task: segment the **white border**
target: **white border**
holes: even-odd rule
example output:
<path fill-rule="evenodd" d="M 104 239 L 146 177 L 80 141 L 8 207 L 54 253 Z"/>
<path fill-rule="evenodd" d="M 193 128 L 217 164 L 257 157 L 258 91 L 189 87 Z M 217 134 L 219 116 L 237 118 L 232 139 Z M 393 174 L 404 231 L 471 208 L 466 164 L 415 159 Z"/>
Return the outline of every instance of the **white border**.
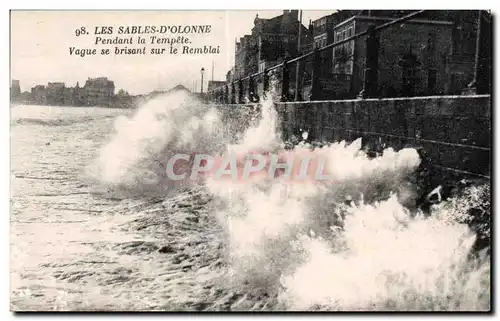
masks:
<path fill-rule="evenodd" d="M 158 1 L 149 0 L 133 1 L 122 0 L 112 4 L 105 3 L 101 0 L 89 0 L 82 2 L 52 1 L 19 1 L 2 2 L 2 13 L 3 17 L 0 34 L 4 35 L 2 43 L 4 53 L 10 52 L 9 47 L 9 14 L 8 9 L 45 9 L 52 10 L 61 9 L 120 9 L 152 10 L 157 9 L 197 10 L 206 9 L 234 9 L 238 10 L 247 9 L 260 10 L 283 9 L 324 10 L 334 5 L 339 9 L 437 9 L 491 9 L 497 17 L 500 12 L 497 8 L 498 1 L 477 1 L 472 2 L 460 1 L 444 1 L 422 0 L 410 3 L 401 1 L 376 1 L 376 7 L 367 8 L 367 2 L 350 0 L 340 3 L 318 1 L 276 0 L 272 2 L 268 0 L 248 0 L 230 3 L 222 0 L 200 1 L 189 0 L 179 1 L 169 1 L 162 4 Z M 1 203 L 3 219 L 3 224 L 0 224 L 2 238 L 0 242 L 1 256 L 4 260 L 0 265 L 1 269 L 0 275 L 3 280 L 0 296 L 2 319 L 12 320 L 15 316 L 9 312 L 9 242 L 9 207 L 10 201 L 9 192 L 10 170 L 9 166 L 10 158 L 9 142 L 10 132 L 10 119 L 8 103 L 9 99 L 10 67 L 6 60 L 0 87 L 3 104 L 0 107 L 3 123 L 0 127 L 2 142 L 1 162 L 2 166 L 1 192 L 5 197 Z M 112 317 L 126 317 L 132 319 L 140 319 L 145 315 L 62 315 L 58 317 L 62 320 L 66 320 L 90 316 L 96 319 L 102 319 Z M 25 320 L 42 317 L 52 318 L 54 315 L 30 315 L 23 318 Z M 495 45 L 498 41 L 499 34 L 497 30 L 498 20 L 495 18 Z M 496 110 L 495 115 L 495 123 L 499 124 L 500 111 Z M 435 319 L 439 316 L 420 315 L 427 319 Z M 498 92 L 498 82 L 495 78 L 494 94 Z M 493 150 L 497 150 L 500 140 L 498 136 Z M 165 314 L 153 314 L 158 317 L 173 317 Z M 256 318 L 256 315 L 236 316 Z M 498 66 L 495 54 L 495 72 Z M 498 192 L 495 188 L 495 200 Z M 492 306 L 496 306 L 496 302 L 492 302 Z M 344 317 L 333 315 L 334 318 Z M 448 315 L 452 318 L 457 316 Z M 295 316 L 301 318 L 306 316 Z"/>

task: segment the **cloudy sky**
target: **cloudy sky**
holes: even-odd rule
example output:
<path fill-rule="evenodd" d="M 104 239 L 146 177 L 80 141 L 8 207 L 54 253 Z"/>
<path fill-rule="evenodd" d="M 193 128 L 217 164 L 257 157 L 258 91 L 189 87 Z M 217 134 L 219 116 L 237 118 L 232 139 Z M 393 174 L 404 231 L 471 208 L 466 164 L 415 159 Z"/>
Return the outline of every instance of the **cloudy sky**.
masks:
<path fill-rule="evenodd" d="M 282 11 L 272 11 L 107 11 L 11 11 L 11 79 L 20 79 L 22 91 L 28 90 L 36 84 L 45 84 L 50 81 L 63 81 L 68 86 L 74 86 L 78 80 L 81 85 L 89 77 L 106 76 L 115 82 L 116 90 L 122 88 L 133 94 L 145 93 L 155 90 L 167 89 L 181 83 L 191 89 L 196 81 L 199 89 L 200 79 L 200 68 L 205 67 L 205 82 L 212 78 L 212 62 L 214 66 L 214 80 L 222 80 L 234 62 L 234 47 L 235 39 L 249 33 L 253 25 L 253 20 L 258 12 L 260 18 L 270 18 L 282 14 Z M 95 46 L 93 31 L 96 26 L 111 26 L 115 29 L 122 26 L 144 25 L 212 25 L 212 32 L 208 35 L 191 36 L 192 46 L 205 45 L 220 46 L 221 53 L 217 55 L 182 55 L 108 56 L 95 55 L 83 58 L 69 55 L 69 47 L 99 49 L 108 47 L 113 50 L 113 45 L 105 45 Z M 307 26 L 310 19 L 317 19 L 334 11 L 305 11 L 303 13 L 303 24 Z M 85 26 L 91 35 L 76 37 L 75 30 Z M 140 45 L 129 45 L 129 47 L 140 47 Z"/>

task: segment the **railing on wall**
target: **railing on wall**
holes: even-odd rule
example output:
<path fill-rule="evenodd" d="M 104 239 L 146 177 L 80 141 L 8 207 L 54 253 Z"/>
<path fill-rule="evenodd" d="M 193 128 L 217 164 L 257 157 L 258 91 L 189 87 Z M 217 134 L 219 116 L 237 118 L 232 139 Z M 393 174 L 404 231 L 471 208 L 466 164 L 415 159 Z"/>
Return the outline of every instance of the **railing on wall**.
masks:
<path fill-rule="evenodd" d="M 462 95 L 458 96 L 441 96 L 423 97 L 309 102 L 276 102 L 281 117 L 283 138 L 298 137 L 302 131 L 308 132 L 308 139 L 314 141 L 351 141 L 362 138 L 363 149 L 381 152 L 386 146 L 398 150 L 407 147 L 415 148 L 421 152 L 422 161 L 428 166 L 444 172 L 459 173 L 481 178 L 489 179 L 491 174 L 491 95 Z"/>
<path fill-rule="evenodd" d="M 274 102 L 278 113 L 279 123 L 278 127 L 285 141 L 294 137 L 299 139 L 304 131 L 308 133 L 307 141 L 338 142 L 342 141 L 351 142 L 361 137 L 362 149 L 371 153 L 379 153 L 389 147 L 397 151 L 403 148 L 415 148 L 419 153 L 422 160 L 422 167 L 440 173 L 436 180 L 450 175 L 468 178 L 490 179 L 492 150 L 491 131 L 491 95 L 460 95 L 456 96 L 437 96 L 402 98 L 365 99 L 331 101 L 299 102 Z M 259 104 L 218 105 L 225 121 L 234 132 L 244 131 L 250 119 L 258 113 Z"/>
<path fill-rule="evenodd" d="M 286 60 L 281 63 L 261 71 L 228 83 L 207 93 L 208 99 L 212 102 L 230 104 L 259 101 L 258 86 L 262 87 L 262 92 L 265 96 L 269 89 L 270 74 L 281 69 L 281 73 L 277 75 L 280 81 L 279 100 L 284 102 L 293 100 L 290 93 L 290 72 L 293 70 L 294 64 L 299 64 L 305 62 L 308 58 L 312 58 L 312 75 L 310 95 L 309 100 L 313 101 L 320 99 L 322 92 L 320 81 L 321 67 L 321 53 L 328 49 L 338 47 L 344 44 L 362 37 L 366 36 L 366 62 L 365 66 L 363 88 L 359 95 L 360 98 L 372 98 L 376 96 L 378 86 L 377 82 L 378 72 L 378 49 L 379 43 L 378 39 L 380 31 L 405 22 L 414 18 L 426 11 L 420 10 L 378 26 L 372 25 L 364 31 L 344 39 L 314 50 L 293 59 Z M 301 89 L 303 91 L 304 83 Z"/>

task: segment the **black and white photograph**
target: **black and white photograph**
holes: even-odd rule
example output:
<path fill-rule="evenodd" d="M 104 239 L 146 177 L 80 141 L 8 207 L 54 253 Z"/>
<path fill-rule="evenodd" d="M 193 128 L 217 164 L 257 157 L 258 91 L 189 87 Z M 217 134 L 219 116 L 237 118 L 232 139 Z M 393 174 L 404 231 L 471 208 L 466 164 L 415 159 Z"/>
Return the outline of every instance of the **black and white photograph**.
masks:
<path fill-rule="evenodd" d="M 9 303 L 11 313 L 42 312 L 492 312 L 492 232 L 491 228 L 493 28 L 495 12 L 488 10 L 337 10 L 17 10 L 10 10 L 10 106 Z"/>

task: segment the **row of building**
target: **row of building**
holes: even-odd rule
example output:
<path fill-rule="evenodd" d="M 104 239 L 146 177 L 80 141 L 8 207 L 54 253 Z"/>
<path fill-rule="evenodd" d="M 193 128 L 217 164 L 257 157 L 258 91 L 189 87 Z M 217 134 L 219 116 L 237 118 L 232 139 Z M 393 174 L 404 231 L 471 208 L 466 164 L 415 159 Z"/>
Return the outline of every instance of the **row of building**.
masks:
<path fill-rule="evenodd" d="M 474 81 L 481 82 L 481 92 L 490 92 L 491 84 L 492 32 L 491 16 L 489 12 L 466 10 L 427 10 L 410 20 L 384 29 L 377 33 L 376 65 L 377 73 L 377 96 L 384 97 L 460 94 Z M 311 22 L 307 28 L 300 22 L 298 10 L 284 10 L 282 15 L 269 19 L 256 17 L 250 34 L 240 38 L 236 43 L 235 54 L 235 66 L 227 73 L 225 91 L 219 83 L 214 83 L 209 92 L 222 91 L 224 96 L 239 96 L 233 92 L 239 90 L 238 86 L 249 86 L 248 82 L 236 82 L 248 76 L 265 70 L 286 60 L 345 39 L 365 31 L 371 26 L 379 26 L 414 12 L 407 10 L 341 10 Z M 361 37 L 319 52 L 320 66 L 315 77 L 320 83 L 321 91 L 320 99 L 345 99 L 356 98 L 363 89 L 367 56 L 366 37 Z M 290 90 L 292 98 L 298 88 L 300 101 L 310 98 L 313 74 L 313 54 L 299 64 L 299 72 L 295 72 L 295 64 L 289 74 Z M 263 90 L 263 78 L 256 77 L 254 86 L 260 94 Z"/>
<path fill-rule="evenodd" d="M 121 91 L 115 96 L 115 87 L 114 82 L 105 77 L 100 77 L 96 78 L 88 78 L 83 87 L 80 87 L 79 82 L 73 87 L 66 87 L 65 82 L 50 82 L 46 85 L 36 85 L 31 88 L 31 92 L 21 92 L 19 80 L 12 80 L 11 89 L 11 102 L 18 102 L 43 105 L 68 106 L 111 106 L 123 96 L 127 96 L 127 92 Z"/>

